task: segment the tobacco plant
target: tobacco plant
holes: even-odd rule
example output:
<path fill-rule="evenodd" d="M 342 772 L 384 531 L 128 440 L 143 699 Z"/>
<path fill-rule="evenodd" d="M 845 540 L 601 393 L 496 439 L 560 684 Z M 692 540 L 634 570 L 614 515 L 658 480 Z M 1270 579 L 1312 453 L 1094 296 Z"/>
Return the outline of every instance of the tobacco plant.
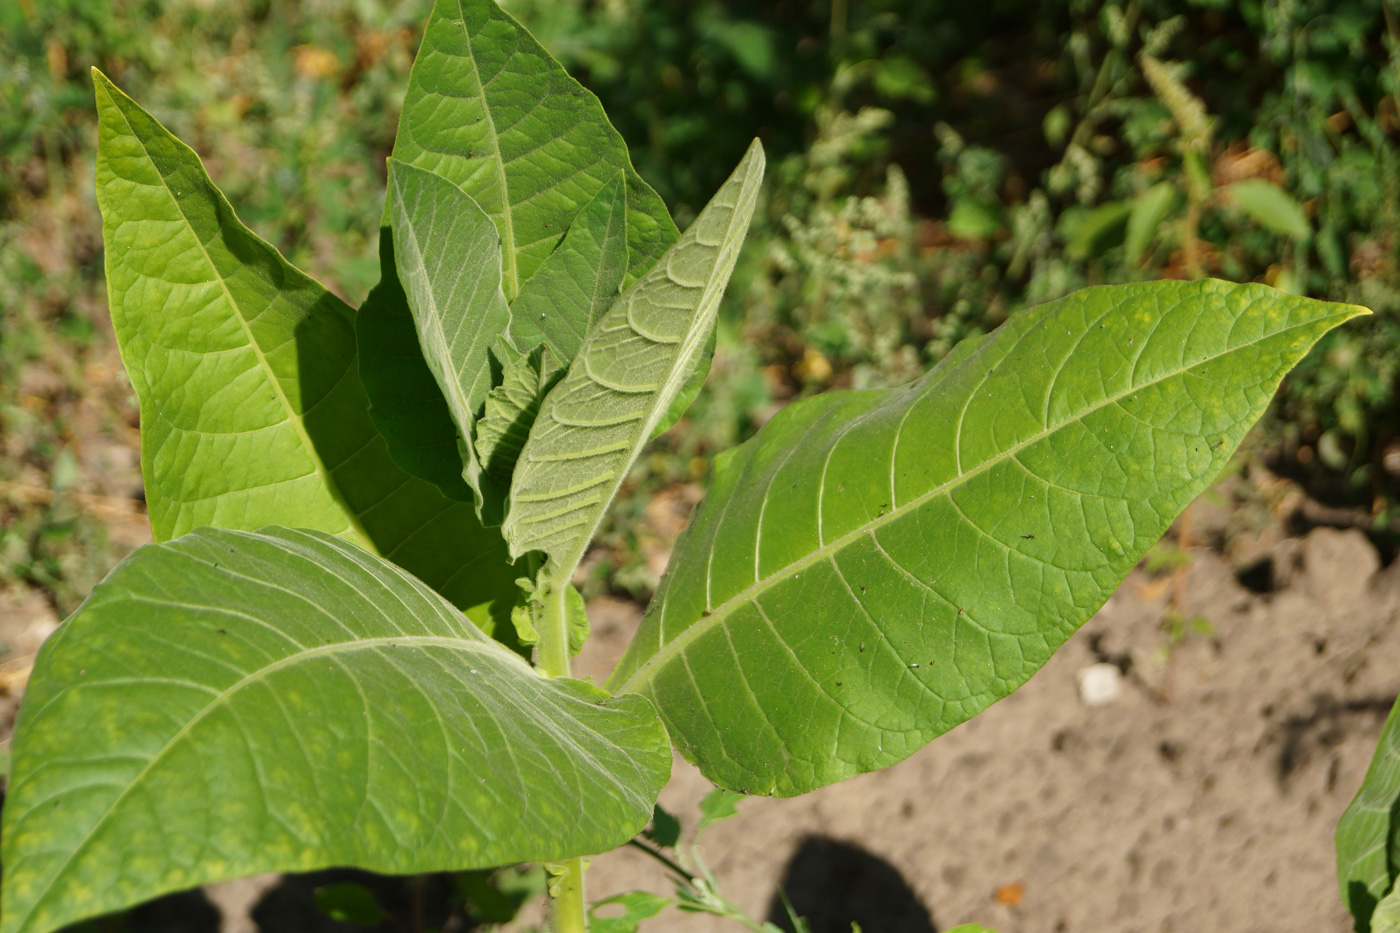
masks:
<path fill-rule="evenodd" d="M 1098 608 L 1179 511 L 1220 472 L 1287 372 L 1323 333 L 1364 310 L 1298 298 L 1256 285 L 1166 282 L 1091 289 L 1016 316 L 990 336 L 964 341 L 930 373 L 899 389 L 828 393 L 788 406 L 747 443 L 715 459 L 707 496 L 681 540 L 633 644 L 603 687 L 568 677 L 588 623 L 572 579 L 594 533 L 642 448 L 680 417 L 708 373 L 718 305 L 757 201 L 765 160 L 757 142 L 683 235 L 637 172 L 598 103 L 490 0 L 439 0 L 428 22 L 403 106 L 383 214 L 381 282 L 356 310 L 291 265 L 240 222 L 193 152 L 95 71 L 100 128 L 97 174 L 112 319 L 142 417 L 142 467 L 155 542 L 121 563 L 42 649 L 18 720 L 4 817 L 2 933 L 46 931 L 167 892 L 245 874 L 351 865 L 389 874 L 482 868 L 526 861 L 554 864 L 551 922 L 557 932 L 587 928 L 582 857 L 624 844 L 647 825 L 676 747 L 718 785 L 752 795 L 794 795 L 895 763 L 1017 688 Z"/>

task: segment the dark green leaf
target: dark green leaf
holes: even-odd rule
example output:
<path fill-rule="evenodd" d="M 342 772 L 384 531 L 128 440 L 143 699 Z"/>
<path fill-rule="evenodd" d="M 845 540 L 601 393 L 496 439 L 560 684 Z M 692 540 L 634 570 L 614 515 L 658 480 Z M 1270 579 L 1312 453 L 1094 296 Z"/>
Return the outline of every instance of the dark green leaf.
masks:
<path fill-rule="evenodd" d="M 665 810 L 659 805 L 655 805 L 651 824 L 645 835 L 660 846 L 667 847 L 674 847 L 679 840 L 681 832 L 681 824 L 677 817 Z"/>
<path fill-rule="evenodd" d="M 793 405 L 771 420 L 752 441 L 717 459 L 709 493 L 682 539 L 637 635 L 609 683 L 653 698 L 677 747 L 717 784 L 751 793 L 791 795 L 895 763 L 1022 684 L 1107 597 L 1178 512 L 1219 473 L 1286 373 L 1324 332 L 1365 309 L 1294 298 L 1261 286 L 1167 282 L 1091 289 L 1015 317 L 994 334 L 952 354 L 924 378 L 900 389 L 829 394 Z"/>
<path fill-rule="evenodd" d="M 1136 263 L 1141 259 L 1161 225 L 1177 207 L 1180 197 L 1176 186 L 1169 182 L 1161 182 L 1140 193 L 1131 203 L 1131 212 L 1128 217 L 1125 240 L 1125 251 L 1127 262 Z"/>
<path fill-rule="evenodd" d="M 613 698 L 585 682 L 542 678 L 521 659 L 487 637 L 426 585 L 353 545 L 321 533 L 269 528 L 258 534 L 207 529 L 142 549 L 124 562 L 43 648 L 20 713 L 0 851 L 3 862 L 3 932 L 44 931 L 174 890 L 246 874 L 352 865 L 388 874 L 456 870 L 601 852 L 627 841 L 645 825 L 670 768 L 670 747 L 655 714 L 641 697 Z"/>
<path fill-rule="evenodd" d="M 470 503 L 475 499 L 463 476 L 464 468 L 457 431 L 447 402 L 424 359 L 413 317 L 396 270 L 391 226 L 385 225 L 380 232 L 381 281 L 372 290 L 356 314 L 356 337 L 359 350 L 359 373 L 371 404 L 370 415 L 396 464 L 407 473 L 435 484 L 445 496 Z"/>

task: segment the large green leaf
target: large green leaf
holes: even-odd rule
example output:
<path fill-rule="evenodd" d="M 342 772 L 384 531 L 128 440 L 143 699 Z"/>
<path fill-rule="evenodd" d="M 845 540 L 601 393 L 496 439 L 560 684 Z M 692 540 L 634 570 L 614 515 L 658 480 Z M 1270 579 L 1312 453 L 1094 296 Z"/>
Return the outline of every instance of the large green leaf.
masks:
<path fill-rule="evenodd" d="M 612 697 L 581 681 L 543 678 L 415 578 L 353 545 L 321 533 L 269 528 L 257 534 L 208 529 L 140 550 L 124 562 L 42 649 L 19 717 L 3 831 L 3 932 L 42 931 L 178 889 L 254 872 L 309 870 L 347 864 L 392 874 L 467 869 L 596 853 L 621 844 L 645 826 L 670 767 L 670 746 L 653 710 L 641 697 Z"/>
<path fill-rule="evenodd" d="M 1178 512 L 1218 474 L 1282 378 L 1324 331 L 1365 310 L 1295 298 L 1264 287 L 1211 281 L 1094 288 L 1015 317 L 987 339 L 960 348 L 925 377 L 900 389 L 824 395 L 790 407 L 770 421 L 753 440 L 718 460 L 708 496 L 676 548 L 669 570 L 611 684 L 653 698 L 677 746 L 716 783 L 750 793 L 791 795 L 894 763 L 1017 688 L 1097 609 Z"/>
<path fill-rule="evenodd" d="M 576 217 L 565 239 L 525 284 L 511 306 L 510 334 L 517 346 L 525 349 L 544 341 L 558 357 L 567 362 L 575 357 L 591 324 L 617 299 L 627 268 L 626 205 L 623 178 L 620 172 Z"/>
<path fill-rule="evenodd" d="M 490 0 L 436 0 L 412 70 L 400 120 L 394 158 L 438 173 L 460 187 L 494 220 L 502 238 L 503 288 L 511 301 L 556 247 L 581 209 L 621 172 L 626 186 L 630 279 L 648 270 L 676 238 L 675 227 L 658 195 L 633 170 L 624 141 L 608 122 L 597 97 L 583 88 L 521 27 Z"/>
<path fill-rule="evenodd" d="M 502 530 L 515 556 L 534 550 L 546 551 L 556 572 L 568 578 L 635 458 L 687 383 L 713 333 L 718 305 L 749 223 L 763 174 L 764 162 L 762 147 L 755 141 L 729 180 L 665 256 L 618 299 L 588 333 L 567 374 L 546 397 L 518 461 L 510 492 L 510 510 Z"/>
<path fill-rule="evenodd" d="M 496 380 L 491 349 L 505 332 L 511 316 L 501 286 L 501 242 L 494 225 L 469 196 L 442 176 L 391 159 L 389 194 L 396 268 L 406 291 L 424 359 L 446 401 L 456 427 L 465 468 L 464 477 L 476 495 L 478 515 L 489 525 L 499 525 L 507 488 L 493 489 L 475 449 L 476 420 Z"/>
<path fill-rule="evenodd" d="M 96 191 L 102 211 L 110 308 L 124 363 L 141 404 L 143 472 L 153 532 L 162 541 L 203 525 L 250 530 L 274 523 L 313 528 L 352 539 L 417 574 L 490 629 L 492 617 L 506 619 L 513 599 L 513 573 L 499 534 L 483 529 L 468 504 L 455 502 L 396 468 L 367 414 L 368 400 L 358 377 L 353 311 L 243 226 L 194 153 L 98 73 L 94 73 L 100 120 Z"/>
<path fill-rule="evenodd" d="M 1364 933 L 1370 929 L 1372 916 L 1380 900 L 1393 890 L 1400 873 L 1400 702 L 1396 702 L 1388 716 L 1374 757 L 1359 791 L 1339 822 L 1336 834 L 1338 877 L 1342 899 L 1356 920 L 1356 929 Z"/>

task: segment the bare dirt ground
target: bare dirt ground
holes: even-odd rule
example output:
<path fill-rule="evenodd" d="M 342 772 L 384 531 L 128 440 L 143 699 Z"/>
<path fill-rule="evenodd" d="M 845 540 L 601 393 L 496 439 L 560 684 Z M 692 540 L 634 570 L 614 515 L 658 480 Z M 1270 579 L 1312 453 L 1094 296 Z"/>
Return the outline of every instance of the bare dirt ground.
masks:
<path fill-rule="evenodd" d="M 708 830 L 702 852 L 728 898 L 755 916 L 780 919 L 775 893 L 780 883 L 817 933 L 847 932 L 856 920 L 866 933 L 926 933 L 973 920 L 1006 933 L 1312 933 L 1350 930 L 1334 881 L 1332 835 L 1337 819 L 1359 786 L 1400 680 L 1400 562 L 1385 569 L 1362 533 L 1321 528 L 1299 539 L 1266 534 L 1244 578 L 1261 593 L 1242 586 L 1235 560 L 1201 548 L 1175 577 L 1135 571 L 1116 595 L 1023 689 L 893 768 L 790 800 L 745 800 L 736 817 Z M 275 877 L 215 887 L 191 906 L 129 918 L 126 930 L 268 931 Z M 595 636 L 581 661 L 582 673 L 605 674 L 640 617 L 634 604 L 605 598 L 591 604 Z M 637 888 L 670 891 L 662 869 L 645 856 L 626 848 L 593 860 L 591 898 Z M 56 622 L 46 603 L 11 593 L 0 598 L 0 639 L 16 656 L 30 652 Z M 708 783 L 679 758 L 661 802 L 691 827 Z M 739 929 L 725 920 L 668 911 L 643 928 L 687 933 Z M 1211 633 L 1189 631 L 1173 645 L 1162 623 L 1171 610 L 1209 620 Z M 1117 696 L 1086 704 L 1085 671 L 1118 688 Z M 0 691 L 8 690 L 7 722 L 18 690 L 0 661 Z M 349 929 L 321 920 L 301 929 Z"/>

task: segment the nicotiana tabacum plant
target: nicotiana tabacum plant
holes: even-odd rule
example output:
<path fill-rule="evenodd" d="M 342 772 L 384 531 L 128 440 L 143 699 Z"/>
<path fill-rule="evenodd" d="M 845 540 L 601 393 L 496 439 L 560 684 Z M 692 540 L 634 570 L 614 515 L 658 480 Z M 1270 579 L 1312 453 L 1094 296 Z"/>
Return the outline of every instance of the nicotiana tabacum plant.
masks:
<path fill-rule="evenodd" d="M 383 209 L 382 282 L 352 310 L 244 227 L 191 151 L 98 73 L 98 174 L 112 319 L 141 409 L 143 470 L 155 543 L 124 560 L 43 648 L 18 719 L 4 816 L 2 933 L 45 931 L 181 888 L 250 873 L 349 865 L 392 874 L 550 862 L 553 929 L 586 929 L 582 857 L 625 844 L 647 825 L 676 747 L 719 786 L 750 795 L 794 795 L 897 762 L 1018 687 L 1097 609 L 1180 510 L 1219 473 L 1286 373 L 1324 332 L 1365 310 L 1215 281 L 1094 288 L 1016 316 L 991 336 L 963 342 L 930 373 L 898 389 L 823 394 L 784 409 L 749 442 L 715 459 L 710 485 L 631 646 L 603 687 L 569 678 L 571 658 L 588 633 L 574 570 L 640 450 L 681 415 L 708 373 L 718 305 L 758 197 L 765 159 L 757 142 L 683 235 L 640 176 L 597 102 L 490 0 L 438 0 L 409 80 Z"/>

